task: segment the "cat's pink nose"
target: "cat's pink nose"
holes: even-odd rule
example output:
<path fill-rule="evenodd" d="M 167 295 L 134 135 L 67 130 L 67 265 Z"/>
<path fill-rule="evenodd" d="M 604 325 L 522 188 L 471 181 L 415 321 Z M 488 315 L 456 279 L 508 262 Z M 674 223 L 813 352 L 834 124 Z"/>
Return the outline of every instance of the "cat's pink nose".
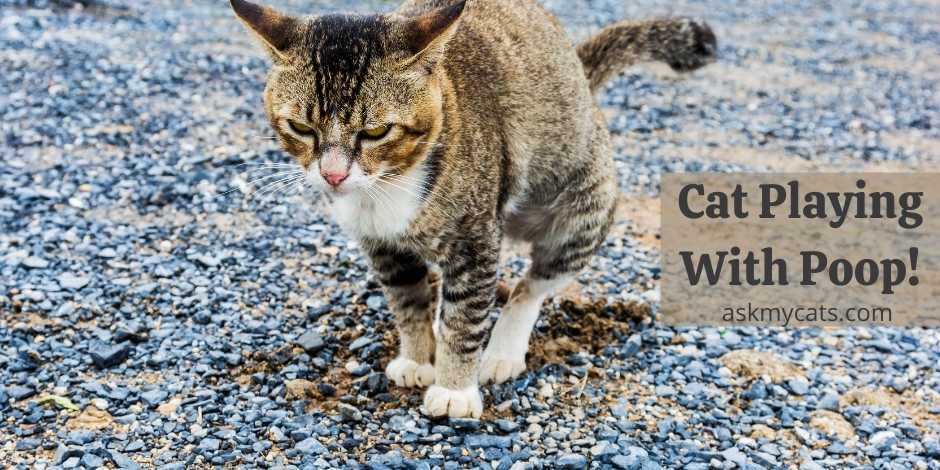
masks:
<path fill-rule="evenodd" d="M 330 172 L 321 170 L 321 175 L 331 186 L 335 187 L 342 183 L 348 176 L 348 172 L 344 171 L 336 172 Z"/>

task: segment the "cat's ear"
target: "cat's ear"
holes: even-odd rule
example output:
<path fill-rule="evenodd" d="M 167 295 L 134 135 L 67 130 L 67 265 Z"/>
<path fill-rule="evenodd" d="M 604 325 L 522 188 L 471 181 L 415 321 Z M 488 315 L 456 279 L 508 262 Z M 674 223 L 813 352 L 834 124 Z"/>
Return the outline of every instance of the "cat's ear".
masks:
<path fill-rule="evenodd" d="M 272 57 L 277 61 L 287 61 L 286 52 L 300 37 L 299 31 L 301 26 L 301 21 L 293 17 L 281 13 L 271 8 L 259 5 L 243 0 L 230 0 L 232 8 L 241 21 L 259 38 Z"/>
<path fill-rule="evenodd" d="M 463 12 L 466 0 L 460 0 L 451 5 L 435 9 L 416 17 L 408 18 L 401 24 L 405 46 L 411 57 L 406 60 L 403 65 L 410 69 L 418 68 L 430 73 L 441 60 L 447 44 L 457 29 L 458 20 Z"/>

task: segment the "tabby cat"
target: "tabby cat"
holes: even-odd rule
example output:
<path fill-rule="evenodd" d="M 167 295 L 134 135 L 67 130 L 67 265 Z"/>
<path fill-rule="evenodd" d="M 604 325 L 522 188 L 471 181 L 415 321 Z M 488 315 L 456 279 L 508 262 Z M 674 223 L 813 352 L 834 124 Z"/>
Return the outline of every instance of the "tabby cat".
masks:
<path fill-rule="evenodd" d="M 432 416 L 479 417 L 483 411 L 479 383 L 501 383 L 523 374 L 529 338 L 544 299 L 584 268 L 609 231 L 617 193 L 614 164 L 605 120 L 592 94 L 627 66 L 642 61 L 662 61 L 679 71 L 693 70 L 713 60 L 717 41 L 707 25 L 682 18 L 613 24 L 575 48 L 557 20 L 534 0 L 409 0 L 392 14 L 293 17 L 243 0 L 230 0 L 237 15 L 260 40 L 274 62 L 264 93 L 265 111 L 284 149 L 295 157 L 309 184 L 323 192 L 339 225 L 363 247 L 386 294 L 400 337 L 400 351 L 385 369 L 389 379 L 399 386 L 428 386 L 422 411 Z M 516 285 L 494 326 L 488 316 L 495 299 L 500 247 L 504 236 L 531 242 L 532 264 L 524 278 Z"/>

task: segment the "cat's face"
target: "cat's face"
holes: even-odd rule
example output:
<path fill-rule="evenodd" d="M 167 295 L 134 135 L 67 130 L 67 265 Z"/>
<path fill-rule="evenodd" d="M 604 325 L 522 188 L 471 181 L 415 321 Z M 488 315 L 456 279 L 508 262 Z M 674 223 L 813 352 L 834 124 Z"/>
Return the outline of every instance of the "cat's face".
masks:
<path fill-rule="evenodd" d="M 442 87 L 437 69 L 450 28 L 461 12 L 451 7 L 437 10 L 418 18 L 406 18 L 379 15 L 365 16 L 332 15 L 306 19 L 295 19 L 246 2 L 233 1 L 236 12 L 264 42 L 275 61 L 264 92 L 265 108 L 272 127 L 284 148 L 304 170 L 309 184 L 331 195 L 340 196 L 368 190 L 380 181 L 395 181 L 423 162 L 434 146 L 443 122 Z"/>
<path fill-rule="evenodd" d="M 325 64 L 321 61 L 337 59 L 322 57 L 319 64 L 315 58 L 306 58 L 278 67 L 270 74 L 265 93 L 265 106 L 271 125 L 283 146 L 307 172 L 308 182 L 315 187 L 340 195 L 367 188 L 385 175 L 403 175 L 423 159 L 432 147 L 442 122 L 441 88 L 433 75 L 417 76 L 407 68 L 403 70 L 394 58 L 380 57 L 365 59 L 366 64 L 359 65 L 355 57 L 349 58 L 351 64 Z M 340 71 L 338 65 L 352 65 L 353 69 Z"/>

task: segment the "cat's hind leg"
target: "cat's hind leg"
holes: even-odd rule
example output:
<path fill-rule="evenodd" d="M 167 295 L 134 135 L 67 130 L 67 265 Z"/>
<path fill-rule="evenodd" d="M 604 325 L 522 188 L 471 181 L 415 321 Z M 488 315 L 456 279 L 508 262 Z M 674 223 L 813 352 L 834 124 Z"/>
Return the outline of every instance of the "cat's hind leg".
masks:
<path fill-rule="evenodd" d="M 515 286 L 494 327 L 482 359 L 480 377 L 481 383 L 501 383 L 518 376 L 526 370 L 525 358 L 528 348 L 530 334 L 538 318 L 541 306 L 546 297 L 566 285 L 573 279 L 573 275 L 565 274 L 549 279 L 542 279 L 526 276 Z"/>
<path fill-rule="evenodd" d="M 516 285 L 492 330 L 491 336 L 482 358 L 480 383 L 501 383 L 519 376 L 526 370 L 525 360 L 531 333 L 538 318 L 543 301 L 550 295 L 570 283 L 578 273 L 589 263 L 591 258 L 606 236 L 610 225 L 614 201 L 612 197 L 602 197 L 595 203 L 579 205 L 584 210 L 577 215 L 569 214 L 559 215 L 554 228 L 563 230 L 549 231 L 532 245 L 532 266 L 523 279 Z"/>
<path fill-rule="evenodd" d="M 432 323 L 440 304 L 440 278 L 434 273 L 429 271 L 426 263 L 413 253 L 377 247 L 368 251 L 373 268 L 383 288 L 393 314 L 400 341 L 399 354 L 386 366 L 385 373 L 389 380 L 399 386 L 410 387 L 423 387 L 434 383 L 435 371 L 433 364 L 435 345 Z"/>
<path fill-rule="evenodd" d="M 601 138 L 595 144 L 596 167 L 573 173 L 560 185 L 566 189 L 552 202 L 533 211 L 539 229 L 529 231 L 528 237 L 532 243 L 532 266 L 524 278 L 514 289 L 493 329 L 481 363 L 481 382 L 501 383 L 519 376 L 525 369 L 525 359 L 532 330 L 536 322 L 544 299 L 573 280 L 577 273 L 589 264 L 591 258 L 605 238 L 611 225 L 616 197 L 614 176 L 606 151 L 606 139 Z M 606 137 L 606 130 L 602 128 L 600 137 Z"/>

